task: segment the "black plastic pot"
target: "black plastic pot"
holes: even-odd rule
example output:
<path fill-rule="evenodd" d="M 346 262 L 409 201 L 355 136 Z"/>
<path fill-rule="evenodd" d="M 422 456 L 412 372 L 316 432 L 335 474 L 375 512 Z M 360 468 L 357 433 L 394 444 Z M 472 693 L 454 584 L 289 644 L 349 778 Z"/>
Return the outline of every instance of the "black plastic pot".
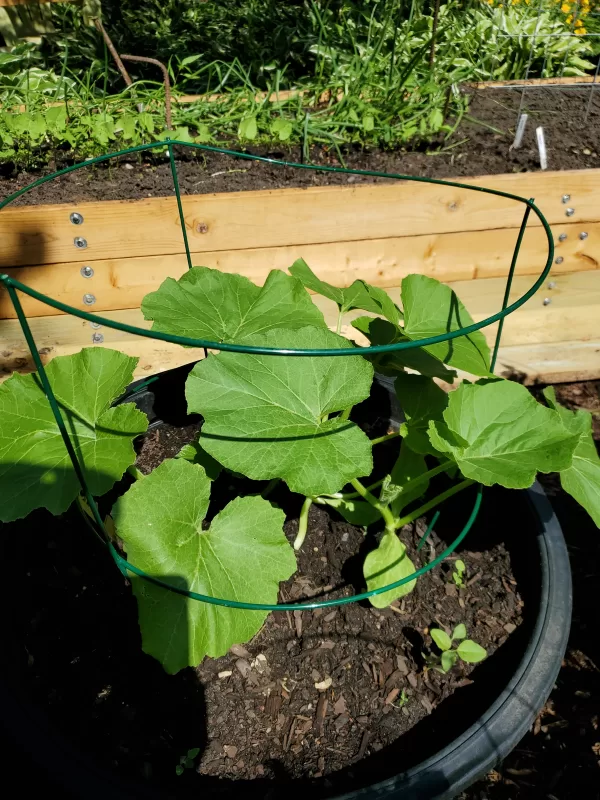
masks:
<path fill-rule="evenodd" d="M 560 668 L 568 639 L 572 602 L 571 577 L 567 550 L 559 523 L 541 486 L 537 484 L 520 495 L 526 498 L 518 523 L 528 535 L 528 578 L 540 584 L 533 587 L 528 600 L 531 618 L 528 631 L 524 628 L 518 655 L 514 658 L 503 689 L 482 711 L 480 717 L 449 744 L 416 765 L 384 781 L 345 793 L 315 788 L 313 795 L 337 800 L 446 800 L 455 796 L 483 775 L 509 753 L 527 732 L 551 691 Z M 39 782 L 40 786 L 30 786 L 32 793 L 52 780 L 64 797 L 106 800 L 129 800 L 142 797 L 148 800 L 167 800 L 171 795 L 157 791 L 147 782 L 132 783 L 104 769 L 55 728 L 47 717 L 18 691 L 18 687 L 0 675 L 0 721 L 5 727 L 6 742 L 0 750 L 5 756 L 11 751 L 12 774 L 23 774 L 33 783 Z M 188 368 L 128 396 L 158 422 L 162 416 L 161 406 L 177 395 Z M 221 788 L 214 785 L 198 787 L 206 800 L 244 794 L 253 800 L 294 796 L 293 784 L 270 786 L 263 782 L 253 790 L 246 781 L 240 791 L 227 781 Z M 399 410 L 389 379 L 382 378 L 377 389 L 382 425 L 398 424 Z M 304 783 L 298 793 L 304 797 L 308 786 Z M 493 679 L 495 686 L 501 682 L 496 674 Z M 25 764 L 18 768 L 19 759 Z"/>

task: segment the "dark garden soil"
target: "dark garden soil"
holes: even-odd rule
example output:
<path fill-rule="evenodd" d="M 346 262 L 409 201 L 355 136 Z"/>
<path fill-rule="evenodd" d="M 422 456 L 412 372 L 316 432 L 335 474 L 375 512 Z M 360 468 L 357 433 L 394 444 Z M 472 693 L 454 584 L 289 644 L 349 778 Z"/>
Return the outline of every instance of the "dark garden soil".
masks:
<path fill-rule="evenodd" d="M 480 519 L 460 555 L 467 567 L 466 586 L 458 590 L 451 578 L 453 558 L 418 582 L 414 592 L 384 611 L 363 603 L 326 610 L 271 614 L 256 638 L 219 659 L 206 659 L 198 668 L 167 677 L 158 663 L 141 652 L 135 601 L 127 584 L 103 548 L 74 512 L 55 520 L 42 514 L 4 528 L 2 562 L 12 564 L 3 587 L 5 607 L 12 605 L 6 638 L 13 643 L 12 664 L 35 703 L 47 709 L 54 723 L 103 764 L 176 793 L 218 787 L 236 792 L 230 781 L 251 781 L 243 790 L 259 798 L 289 795 L 291 778 L 296 792 L 309 790 L 316 796 L 366 785 L 422 760 L 471 725 L 503 688 L 520 657 L 535 615 L 535 583 L 529 574 L 535 562 L 518 524 L 504 525 L 500 511 L 504 495 L 490 492 Z M 347 596 L 363 588 L 360 566 L 369 545 L 362 530 L 314 506 L 305 545 L 298 557 L 298 572 L 281 587 L 280 601 Z M 475 667 L 460 665 L 446 675 L 424 669 L 423 654 L 431 651 L 430 627 L 451 627 L 464 622 L 471 637 L 488 649 L 489 659 Z M 425 529 L 424 519 L 403 529 L 402 535 L 417 566 L 439 553 L 462 527 L 474 497 L 466 495 L 445 511 L 420 555 L 415 548 Z M 180 429 L 165 424 L 148 433 L 141 447 L 137 465 L 146 473 L 193 438 L 199 424 L 195 421 Z M 286 534 L 291 541 L 297 531 L 297 507 L 285 488 L 271 495 L 287 511 Z M 209 518 L 239 490 L 229 475 L 215 485 Z M 180 758 L 189 748 L 201 748 L 194 767 L 179 778 L 174 773 Z M 246 492 L 259 490 L 265 485 L 245 483 Z M 522 501 L 518 494 L 514 501 L 517 520 Z"/>
<path fill-rule="evenodd" d="M 474 92 L 468 116 L 449 139 L 419 144 L 413 148 L 389 151 L 352 149 L 343 156 L 349 168 L 434 177 L 454 177 L 530 171 L 540 169 L 534 129 L 540 124 L 544 127 L 548 153 L 548 165 L 550 170 L 577 169 L 600 166 L 598 143 L 600 132 L 600 91 L 594 91 L 587 121 L 585 117 L 590 89 L 527 89 L 522 107 L 530 116 L 521 149 L 510 151 L 522 93 L 513 89 L 488 89 Z M 15 202 L 22 204 L 57 203 L 154 197 L 172 194 L 172 178 L 169 165 L 162 156 L 146 162 L 134 158 L 75 172 L 45 184 Z M 181 154 L 178 170 L 182 193 L 190 194 L 267 189 L 281 187 L 300 187 L 382 181 L 386 179 L 297 170 L 210 153 L 192 156 L 187 151 Z M 36 179 L 41 173 L 25 171 L 0 179 L 0 196 L 6 196 Z M 302 160 L 300 149 L 249 147 L 247 152 L 277 159 Z M 317 148 L 311 153 L 311 162 L 325 166 L 340 166 L 338 154 L 334 151 Z"/>

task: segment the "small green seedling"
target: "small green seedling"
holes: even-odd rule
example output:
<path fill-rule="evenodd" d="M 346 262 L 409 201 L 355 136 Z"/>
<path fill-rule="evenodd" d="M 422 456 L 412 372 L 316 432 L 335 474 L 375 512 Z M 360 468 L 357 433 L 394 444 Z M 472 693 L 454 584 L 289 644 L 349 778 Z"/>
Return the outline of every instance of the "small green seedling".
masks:
<path fill-rule="evenodd" d="M 196 747 L 188 750 L 186 754 L 181 756 L 179 763 L 176 767 L 175 770 L 177 776 L 180 776 L 184 773 L 185 769 L 192 769 L 194 766 L 194 759 L 198 756 L 200 752 L 200 748 Z"/>
<path fill-rule="evenodd" d="M 439 659 L 436 655 L 426 657 L 427 665 L 444 674 L 450 671 L 459 659 L 467 663 L 478 663 L 486 658 L 487 652 L 483 647 L 472 640 L 466 638 L 467 634 L 466 626 L 461 623 L 454 628 L 451 636 L 441 629 L 436 628 L 430 629 L 430 635 L 441 652 Z M 454 649 L 451 644 L 456 641 L 460 642 Z"/>
<path fill-rule="evenodd" d="M 454 564 L 454 569 L 452 573 L 452 578 L 456 586 L 460 588 L 464 586 L 465 582 L 465 577 L 466 567 L 465 563 L 461 559 L 457 559 Z"/>
<path fill-rule="evenodd" d="M 400 695 L 395 703 L 392 704 L 399 709 L 403 708 L 407 704 L 408 700 L 408 696 L 407 691 L 403 689 L 400 694 Z"/>

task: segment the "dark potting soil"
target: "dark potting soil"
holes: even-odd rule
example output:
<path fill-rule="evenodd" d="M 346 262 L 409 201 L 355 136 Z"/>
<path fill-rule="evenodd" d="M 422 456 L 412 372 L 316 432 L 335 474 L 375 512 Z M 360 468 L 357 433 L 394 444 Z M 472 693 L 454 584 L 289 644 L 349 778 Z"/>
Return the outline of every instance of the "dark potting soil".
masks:
<path fill-rule="evenodd" d="M 449 138 L 414 145 L 409 149 L 385 150 L 352 148 L 344 154 L 345 163 L 350 168 L 442 178 L 529 171 L 540 169 L 534 128 L 543 125 L 548 151 L 548 165 L 550 170 L 577 169 L 600 166 L 597 143 L 600 135 L 600 91 L 594 91 L 586 120 L 590 89 L 526 89 L 521 110 L 530 115 L 521 149 L 511 150 L 522 92 L 514 89 L 487 89 L 473 92 L 469 115 Z M 144 161 L 133 158 L 74 172 L 47 183 L 18 199 L 15 204 L 64 203 L 98 200 L 133 199 L 171 195 L 173 191 L 170 167 L 164 156 Z M 193 155 L 187 150 L 181 153 L 178 168 L 182 193 L 193 194 L 383 181 L 387 179 L 305 171 L 238 159 L 208 152 Z M 26 171 L 0 179 L 0 195 L 6 196 L 52 170 L 46 168 L 43 173 Z M 272 147 L 248 147 L 247 152 L 277 159 L 303 160 L 299 148 Z M 315 148 L 311 154 L 311 162 L 323 166 L 340 166 L 339 156 L 334 149 Z"/>
<path fill-rule="evenodd" d="M 307 789 L 318 796 L 376 782 L 430 755 L 473 723 L 507 682 L 522 653 L 536 608 L 527 593 L 535 590 L 527 560 L 534 538 L 530 525 L 523 532 L 516 523 L 523 500 L 513 494 L 510 526 L 501 521 L 502 494 L 488 493 L 480 519 L 459 554 L 467 566 L 466 586 L 458 590 L 451 578 L 453 559 L 418 582 L 413 594 L 380 611 L 363 602 L 329 610 L 271 614 L 256 638 L 219 659 L 206 659 L 196 670 L 187 669 L 175 676 L 166 675 L 159 664 L 141 651 L 135 601 L 127 584 L 103 548 L 72 512 L 56 520 L 40 513 L 3 531 L 3 561 L 12 565 L 3 588 L 5 607 L 12 606 L 6 638 L 13 641 L 12 664 L 35 703 L 47 709 L 55 724 L 88 753 L 119 772 L 178 794 L 203 789 L 240 790 L 265 798 L 267 787 L 289 795 L 291 778 L 299 792 Z M 298 572 L 281 587 L 280 601 L 344 596 L 363 589 L 360 566 L 367 546 L 362 530 L 314 506 L 305 546 L 298 556 Z M 490 657 L 476 668 L 461 664 L 446 675 L 424 670 L 423 654 L 432 648 L 428 632 L 432 626 L 449 628 L 465 622 L 470 636 L 487 648 Z M 467 493 L 445 511 L 421 554 L 415 548 L 426 526 L 423 519 L 401 531 L 415 564 L 420 565 L 441 551 L 463 525 L 474 498 Z M 144 473 L 192 439 L 199 425 L 193 423 L 180 430 L 165 424 L 147 435 L 137 462 Z M 286 533 L 291 542 L 297 530 L 297 505 L 284 488 L 272 494 L 287 512 Z M 216 506 L 224 506 L 235 490 L 228 475 L 213 492 Z M 201 748 L 193 769 L 174 775 L 180 757 L 191 748 Z"/>

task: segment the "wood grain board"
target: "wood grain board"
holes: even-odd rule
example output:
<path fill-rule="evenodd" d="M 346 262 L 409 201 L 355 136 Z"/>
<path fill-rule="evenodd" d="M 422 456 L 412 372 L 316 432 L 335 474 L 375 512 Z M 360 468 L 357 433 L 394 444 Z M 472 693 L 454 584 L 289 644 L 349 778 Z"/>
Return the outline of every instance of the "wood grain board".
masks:
<path fill-rule="evenodd" d="M 554 279 L 555 287 L 537 294 L 523 307 L 507 318 L 504 329 L 499 372 L 511 370 L 531 376 L 524 367 L 529 364 L 537 381 L 547 368 L 554 374 L 568 374 L 568 360 L 563 351 L 567 344 L 574 353 L 572 345 L 583 345 L 577 353 L 586 353 L 585 359 L 579 361 L 578 374 L 586 367 L 588 376 L 600 377 L 600 358 L 592 345 L 598 338 L 598 309 L 600 305 L 600 271 L 557 275 Z M 86 346 L 109 346 L 140 358 L 136 377 L 157 372 L 197 360 L 203 356 L 202 350 L 186 348 L 105 328 L 100 329 L 104 337 L 104 345 L 92 345 L 93 330 L 88 322 L 70 316 L 34 317 L 29 321 L 37 346 L 45 362 L 57 355 L 71 354 Z M 477 321 L 495 313 L 500 307 L 504 284 L 503 279 L 491 278 L 474 281 L 461 281 L 450 283 Z M 34 368 L 17 319 L 0 320 L 0 380 L 9 376 L 14 370 L 26 372 Z M 106 312 L 105 317 L 148 329 L 152 323 L 144 320 L 139 308 Z M 317 295 L 313 300 L 322 310 L 330 327 L 335 328 L 336 309 L 333 303 Z M 511 302 L 532 284 L 529 277 L 517 277 L 514 282 Z M 365 312 L 350 312 L 345 318 L 344 336 L 354 336 L 355 332 L 349 325 L 350 321 Z M 495 325 L 483 330 L 491 344 L 495 335 Z M 392 288 L 388 290 L 394 299 L 398 300 L 399 288 Z M 542 303 L 546 295 L 552 300 L 548 306 Z"/>
<path fill-rule="evenodd" d="M 271 269 L 287 270 L 297 257 L 303 257 L 320 278 L 338 286 L 347 286 L 359 278 L 384 288 L 398 286 L 406 274 L 421 273 L 445 282 L 507 276 L 517 235 L 516 229 L 507 229 L 412 237 L 313 244 L 272 248 L 253 248 L 242 251 L 216 251 L 193 254 L 193 264 L 241 274 L 261 285 Z M 185 254 L 74 262 L 4 270 L 28 286 L 74 307 L 85 309 L 83 294 L 93 293 L 96 298 L 93 312 L 138 307 L 144 296 L 157 288 L 168 277 L 178 278 L 188 269 Z M 580 225 L 568 224 L 560 229 L 567 234 L 567 239 L 557 244 L 557 255 L 564 260 L 553 267 L 553 274 L 597 269 L 600 259 L 600 222 L 586 226 L 587 239 L 579 240 Z M 527 230 L 517 265 L 517 275 L 532 276 L 529 286 L 544 267 L 546 242 L 543 230 L 538 227 Z M 27 316 L 55 315 L 53 308 L 22 294 L 21 300 Z M 7 293 L 0 288 L 0 319 L 16 317 Z M 86 264 L 94 269 L 93 278 L 82 277 L 81 268 Z"/>
<path fill-rule="evenodd" d="M 245 275 L 260 285 L 272 268 L 287 269 L 296 258 L 304 257 L 322 279 L 344 287 L 359 277 L 385 288 L 398 300 L 398 287 L 405 274 L 420 272 L 451 284 L 477 321 L 498 311 L 523 209 L 520 203 L 479 192 L 411 182 L 399 182 L 184 197 L 185 218 L 194 263 Z M 138 308 L 144 295 L 156 289 L 167 276 L 178 277 L 187 269 L 175 198 L 150 198 L 145 200 L 8 208 L 0 212 L 0 269 L 34 288 L 68 304 L 102 313 L 108 317 L 148 328 Z M 597 343 L 600 300 L 600 222 L 596 222 L 600 205 L 600 169 L 570 172 L 509 175 L 468 179 L 468 183 L 534 197 L 551 224 L 559 263 L 552 265 L 552 290 L 547 286 L 506 321 L 498 369 L 525 376 L 524 381 L 575 379 L 569 376 L 600 377 Z M 92 344 L 93 330 L 87 322 L 63 315 L 23 295 L 22 301 L 43 359 L 74 352 Z M 201 358 L 201 352 L 103 329 L 104 344 L 141 357 L 136 375 L 150 374 Z M 9 300 L 0 290 L 0 376 L 33 368 Z M 524 239 L 510 301 L 527 291 L 545 264 L 547 248 L 544 230 L 532 219 Z M 335 314 L 331 303 L 316 297 L 333 326 Z M 73 225 L 68 217 L 73 210 L 83 214 L 83 225 Z M 81 251 L 73 245 L 76 236 L 83 236 L 89 245 Z M 86 292 L 97 297 L 91 308 L 82 303 Z M 92 266 L 93 278 L 83 278 L 81 267 Z M 493 325 L 484 332 L 491 342 L 496 332 Z"/>
<path fill-rule="evenodd" d="M 183 202 L 186 228 L 192 252 L 197 253 L 355 241 L 513 228 L 520 226 L 524 210 L 523 203 L 477 191 L 423 183 L 401 182 L 185 196 Z M 88 261 L 156 255 L 174 255 L 184 251 L 175 198 L 149 198 L 135 201 L 114 201 L 6 208 L 0 212 L 0 264 L 2 268 L 80 261 L 83 255 Z M 565 172 L 504 175 L 464 180 L 477 188 L 486 186 L 525 196 L 536 197 L 550 224 L 594 222 L 600 205 L 600 169 Z M 84 215 L 84 224 L 76 226 L 68 219 L 74 210 Z M 87 242 L 86 250 L 76 248 L 74 238 L 83 236 Z M 570 194 L 570 207 L 561 202 L 562 195 Z M 575 209 L 572 217 L 566 217 L 567 207 Z M 540 225 L 532 213 L 531 226 Z"/>

